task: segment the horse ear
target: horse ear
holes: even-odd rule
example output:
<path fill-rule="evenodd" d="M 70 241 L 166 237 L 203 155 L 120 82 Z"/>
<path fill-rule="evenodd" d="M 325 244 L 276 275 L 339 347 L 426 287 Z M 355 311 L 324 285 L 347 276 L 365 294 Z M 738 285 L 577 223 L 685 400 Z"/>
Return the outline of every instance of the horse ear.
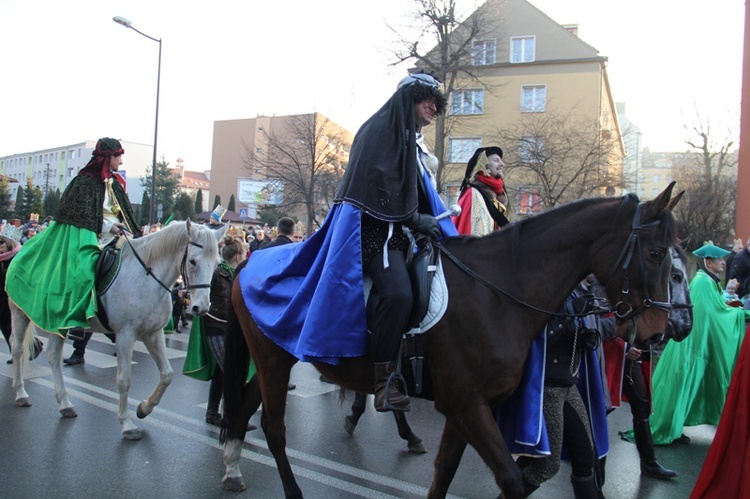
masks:
<path fill-rule="evenodd" d="M 673 211 L 675 206 L 681 199 L 685 193 L 685 191 L 683 190 L 670 200 L 668 207 L 669 211 Z"/>
<path fill-rule="evenodd" d="M 665 190 L 652 200 L 645 203 L 644 207 L 646 208 L 642 217 L 642 222 L 654 220 L 660 216 L 669 205 L 672 191 L 676 182 L 672 181 Z"/>
<path fill-rule="evenodd" d="M 191 222 L 189 218 L 187 218 L 186 221 L 186 228 L 188 235 L 190 234 L 191 230 Z"/>

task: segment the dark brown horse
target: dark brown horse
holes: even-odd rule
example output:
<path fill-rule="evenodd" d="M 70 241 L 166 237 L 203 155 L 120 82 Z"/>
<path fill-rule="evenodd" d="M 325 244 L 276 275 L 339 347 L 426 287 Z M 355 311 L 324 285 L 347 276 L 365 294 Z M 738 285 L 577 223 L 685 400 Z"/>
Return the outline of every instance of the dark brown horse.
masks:
<path fill-rule="evenodd" d="M 584 277 L 593 272 L 604 287 L 618 317 L 616 333 L 632 342 L 637 339 L 644 342 L 666 330 L 669 312 L 668 293 L 671 264 L 670 248 L 675 242 L 675 223 L 669 207 L 674 182 L 653 200 L 641 204 L 635 196 L 589 199 L 575 202 L 514 224 L 512 228 L 481 237 L 456 237 L 443 241 L 442 260 L 450 297 L 447 313 L 431 330 L 422 335 L 425 357 L 430 364 L 436 407 L 446 418 L 429 497 L 445 497 L 467 444 L 472 445 L 492 472 L 505 498 L 519 498 L 523 492 L 521 472 L 510 454 L 489 408 L 505 399 L 517 389 L 530 345 L 554 312 Z M 276 345 L 259 330 L 247 309 L 236 281 L 231 298 L 250 353 L 259 371 L 251 383 L 244 383 L 249 358 L 238 331 L 228 330 L 225 365 L 225 489 L 244 490 L 239 464 L 247 420 L 263 402 L 261 424 L 281 477 L 286 497 L 303 497 L 286 454 L 285 424 L 286 388 L 296 358 Z M 338 365 L 313 363 L 327 378 L 349 390 L 372 393 L 374 381 L 371 357 L 343 358 Z"/>

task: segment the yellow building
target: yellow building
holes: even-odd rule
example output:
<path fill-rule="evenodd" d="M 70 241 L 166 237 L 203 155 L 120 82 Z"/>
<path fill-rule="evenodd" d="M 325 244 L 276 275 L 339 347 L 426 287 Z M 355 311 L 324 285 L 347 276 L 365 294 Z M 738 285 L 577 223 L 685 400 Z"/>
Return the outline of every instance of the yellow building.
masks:
<path fill-rule="evenodd" d="M 456 79 L 450 93 L 445 129 L 445 168 L 442 176 L 443 190 L 449 203 L 455 202 L 467 162 L 477 147 L 497 145 L 505 151 L 506 177 L 513 214 L 525 214 L 572 199 L 588 195 L 611 195 L 621 192 L 624 148 L 607 74 L 607 59 L 578 37 L 576 25 L 562 26 L 525 0 L 488 0 L 455 31 L 457 37 L 465 36 L 478 16 L 480 32 L 471 42 L 472 49 L 455 73 Z M 428 58 L 440 57 L 436 47 L 428 54 Z M 450 72 L 443 77 L 450 83 Z M 415 70 L 430 70 L 419 66 Z"/>

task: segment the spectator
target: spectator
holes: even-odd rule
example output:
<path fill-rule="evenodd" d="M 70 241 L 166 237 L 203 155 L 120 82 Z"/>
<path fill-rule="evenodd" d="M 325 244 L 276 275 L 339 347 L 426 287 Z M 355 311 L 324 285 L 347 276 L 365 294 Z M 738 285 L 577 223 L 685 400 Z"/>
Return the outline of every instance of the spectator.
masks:
<path fill-rule="evenodd" d="M 287 217 L 282 217 L 277 223 L 276 229 L 278 234 L 273 241 L 267 241 L 262 245 L 260 249 L 263 249 L 282 245 L 292 243 L 292 237 L 294 232 L 295 226 L 294 220 Z"/>
<path fill-rule="evenodd" d="M 11 262 L 15 256 L 21 249 L 20 241 L 21 231 L 16 227 L 12 225 L 5 225 L 0 233 L 0 328 L 10 350 L 11 346 L 10 339 L 12 332 L 12 324 L 7 292 L 5 290 L 5 282 L 7 270 Z M 39 338 L 35 338 L 35 343 L 32 350 L 31 355 L 32 360 L 40 354 L 43 348 L 43 344 Z M 7 361 L 8 365 L 13 363 L 12 357 Z"/>
<path fill-rule="evenodd" d="M 733 240 L 732 252 L 727 256 L 726 263 L 726 270 L 725 275 L 724 284 L 726 287 L 730 278 L 730 274 L 735 256 L 743 251 L 743 242 L 741 238 L 737 238 Z"/>
<path fill-rule="evenodd" d="M 739 285 L 737 293 L 740 297 L 747 297 L 748 293 L 750 293 L 750 239 L 748 239 L 746 247 L 738 253 L 735 253 L 733 257 L 731 266 L 727 271 L 730 279 L 737 279 Z M 731 252 L 726 252 L 728 256 Z"/>

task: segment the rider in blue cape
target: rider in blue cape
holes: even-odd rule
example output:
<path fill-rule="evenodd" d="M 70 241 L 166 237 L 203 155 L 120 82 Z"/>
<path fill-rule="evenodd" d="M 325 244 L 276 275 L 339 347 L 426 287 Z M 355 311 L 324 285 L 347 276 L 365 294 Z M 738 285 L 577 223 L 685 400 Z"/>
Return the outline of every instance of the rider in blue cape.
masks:
<path fill-rule="evenodd" d="M 391 98 L 357 132 L 351 147 L 349 163 L 332 208 L 320 229 L 304 243 L 277 247 L 254 253 L 239 277 L 244 299 L 256 323 L 266 336 L 301 360 L 337 363 L 339 358 L 363 356 L 370 352 L 375 364 L 375 406 L 378 411 L 409 410 L 409 398 L 387 379 L 394 370 L 402 336 L 406 332 L 413 302 L 412 290 L 406 264 L 410 243 L 406 229 L 436 238 L 458 234 L 449 218 L 437 221 L 435 217 L 447 210 L 437 194 L 435 176 L 438 160 L 427 151 L 420 131 L 446 109 L 446 100 L 434 78 L 423 73 L 404 78 Z M 371 279 L 374 296 L 368 317 L 365 290 L 365 277 Z"/>

